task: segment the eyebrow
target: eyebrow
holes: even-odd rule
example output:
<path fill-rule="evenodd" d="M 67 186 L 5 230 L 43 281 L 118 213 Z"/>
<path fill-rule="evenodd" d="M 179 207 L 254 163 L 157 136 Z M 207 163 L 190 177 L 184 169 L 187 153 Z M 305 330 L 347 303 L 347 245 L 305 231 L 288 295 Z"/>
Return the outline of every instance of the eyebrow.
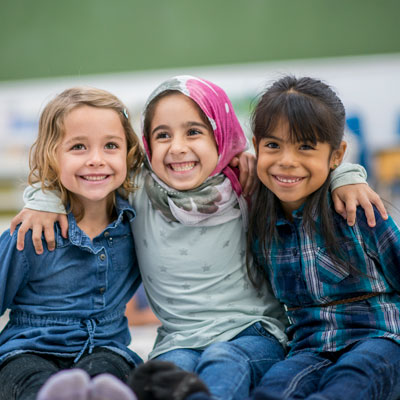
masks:
<path fill-rule="evenodd" d="M 201 127 L 205 129 L 209 129 L 209 128 L 206 124 L 202 122 L 192 121 L 187 121 L 187 122 L 183 124 L 183 126 L 188 128 L 193 127 Z M 156 127 L 151 131 L 151 135 L 152 135 L 157 131 L 163 129 L 169 129 L 169 126 L 167 125 L 160 125 Z"/>
<path fill-rule="evenodd" d="M 279 141 L 285 141 L 281 138 L 277 137 L 273 135 L 269 135 L 262 138 L 263 139 L 273 139 Z"/>
<path fill-rule="evenodd" d="M 65 142 L 65 145 L 67 145 L 71 143 L 82 141 L 86 141 L 87 140 L 87 136 L 76 136 L 72 138 Z M 124 141 L 124 138 L 114 135 L 108 135 L 104 138 L 107 140 Z"/>

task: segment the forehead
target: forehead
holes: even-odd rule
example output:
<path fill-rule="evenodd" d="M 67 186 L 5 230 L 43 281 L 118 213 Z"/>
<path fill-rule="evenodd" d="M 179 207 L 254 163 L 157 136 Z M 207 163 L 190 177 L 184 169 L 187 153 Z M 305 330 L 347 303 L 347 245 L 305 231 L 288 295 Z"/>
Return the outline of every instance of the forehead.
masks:
<path fill-rule="evenodd" d="M 315 143 L 319 141 L 325 141 L 320 138 L 316 130 L 313 126 L 308 123 L 303 124 L 299 124 L 295 121 L 291 121 L 282 116 L 278 118 L 271 120 L 269 125 L 262 136 L 265 138 L 269 138 L 273 137 L 286 142 L 295 143 L 305 142 L 310 143 Z"/>
<path fill-rule="evenodd" d="M 77 132 L 88 133 L 93 131 L 104 132 L 109 131 L 110 133 L 114 132 L 116 134 L 125 134 L 121 119 L 117 111 L 110 108 L 102 108 L 83 105 L 74 108 L 65 115 L 63 123 L 65 133 L 77 131 Z"/>
<path fill-rule="evenodd" d="M 171 116 L 179 116 L 180 119 L 191 119 L 196 118 L 208 123 L 208 120 L 201 109 L 194 100 L 183 94 L 174 92 L 165 96 L 160 98 L 155 105 L 154 110 L 153 120 L 161 117 L 163 118 Z"/>

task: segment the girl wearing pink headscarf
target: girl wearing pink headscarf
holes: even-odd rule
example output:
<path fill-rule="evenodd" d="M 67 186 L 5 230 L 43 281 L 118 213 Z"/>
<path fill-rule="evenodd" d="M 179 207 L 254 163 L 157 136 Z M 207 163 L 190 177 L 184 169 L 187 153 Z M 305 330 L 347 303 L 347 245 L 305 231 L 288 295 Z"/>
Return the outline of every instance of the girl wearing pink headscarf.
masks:
<path fill-rule="evenodd" d="M 164 82 L 152 92 L 146 104 L 143 115 L 143 140 L 147 156 L 142 187 L 135 195 L 133 200 L 137 215 L 134 235 L 142 278 L 151 306 L 162 324 L 158 331 L 158 336 L 150 357 L 172 362 L 183 369 L 197 373 L 207 385 L 214 399 L 245 399 L 262 376 L 272 365 L 283 357 L 286 340 L 284 311 L 267 286 L 257 291 L 250 283 L 245 269 L 247 214 L 247 204 L 242 195 L 236 171 L 229 166 L 233 157 L 246 150 L 247 141 L 228 97 L 222 89 L 209 81 L 189 76 L 178 76 Z"/>
<path fill-rule="evenodd" d="M 189 76 L 177 76 L 162 83 L 149 97 L 143 113 L 143 139 L 147 158 L 138 182 L 139 188 L 131 199 L 137 213 L 134 225 L 135 245 L 143 282 L 151 307 L 161 323 L 154 347 L 149 357 L 172 362 L 184 370 L 195 372 L 205 382 L 214 399 L 245 399 L 267 370 L 276 362 L 284 358 L 286 339 L 284 332 L 286 320 L 284 311 L 267 286 L 256 290 L 246 275 L 246 248 L 247 204 L 242 195 L 237 173 L 229 164 L 234 157 L 246 149 L 247 141 L 226 93 L 212 82 Z M 359 177 L 342 170 L 349 183 L 360 183 Z M 50 193 L 45 194 L 47 211 L 63 212 L 51 206 Z M 36 202 L 32 200 L 25 207 L 39 209 Z M 336 179 L 342 173 L 339 167 L 335 172 Z"/>
<path fill-rule="evenodd" d="M 245 261 L 246 245 L 247 203 L 241 195 L 241 189 L 236 172 L 229 165 L 232 158 L 246 149 L 247 141 L 229 99 L 223 90 L 211 82 L 188 76 L 178 76 L 163 83 L 149 96 L 143 115 L 143 140 L 147 154 L 147 160 L 143 177 L 143 189 L 136 193 L 134 204 L 137 214 L 134 236 L 142 278 L 151 306 L 162 324 L 153 350 L 149 357 L 172 362 L 183 369 L 197 373 L 207 385 L 215 399 L 243 399 L 271 365 L 283 357 L 286 337 L 283 332 L 285 319 L 281 306 L 266 288 L 257 292 L 246 277 Z"/>

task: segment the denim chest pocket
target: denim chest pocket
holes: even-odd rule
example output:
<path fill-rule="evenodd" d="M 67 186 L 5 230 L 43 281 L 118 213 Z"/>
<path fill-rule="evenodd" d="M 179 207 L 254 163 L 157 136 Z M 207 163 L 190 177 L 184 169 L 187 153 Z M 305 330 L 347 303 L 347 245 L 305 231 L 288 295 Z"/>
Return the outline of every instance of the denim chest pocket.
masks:
<path fill-rule="evenodd" d="M 112 259 L 113 269 L 118 270 L 124 270 L 132 266 L 135 255 L 134 245 L 133 238 L 131 234 L 125 234 L 107 238 L 109 255 L 110 254 Z"/>
<path fill-rule="evenodd" d="M 317 271 L 319 277 L 322 282 L 334 285 L 338 284 L 342 282 L 350 276 L 349 270 L 343 265 L 334 260 L 327 250 L 328 249 L 322 248 L 318 248 L 316 252 L 315 264 Z M 344 242 L 346 243 L 340 243 L 340 249 L 347 262 L 351 263 L 352 245 L 351 243 Z"/>

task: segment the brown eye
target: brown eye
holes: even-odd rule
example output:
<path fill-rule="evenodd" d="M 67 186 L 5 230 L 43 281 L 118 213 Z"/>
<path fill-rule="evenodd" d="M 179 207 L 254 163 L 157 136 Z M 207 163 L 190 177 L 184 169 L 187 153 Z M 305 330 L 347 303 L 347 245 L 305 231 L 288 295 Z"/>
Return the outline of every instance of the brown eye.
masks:
<path fill-rule="evenodd" d="M 72 146 L 71 149 L 72 150 L 84 150 L 85 148 L 86 147 L 82 144 L 76 144 Z"/>
<path fill-rule="evenodd" d="M 106 149 L 116 149 L 120 147 L 116 144 L 117 143 L 112 142 L 108 143 L 105 146 Z"/>

